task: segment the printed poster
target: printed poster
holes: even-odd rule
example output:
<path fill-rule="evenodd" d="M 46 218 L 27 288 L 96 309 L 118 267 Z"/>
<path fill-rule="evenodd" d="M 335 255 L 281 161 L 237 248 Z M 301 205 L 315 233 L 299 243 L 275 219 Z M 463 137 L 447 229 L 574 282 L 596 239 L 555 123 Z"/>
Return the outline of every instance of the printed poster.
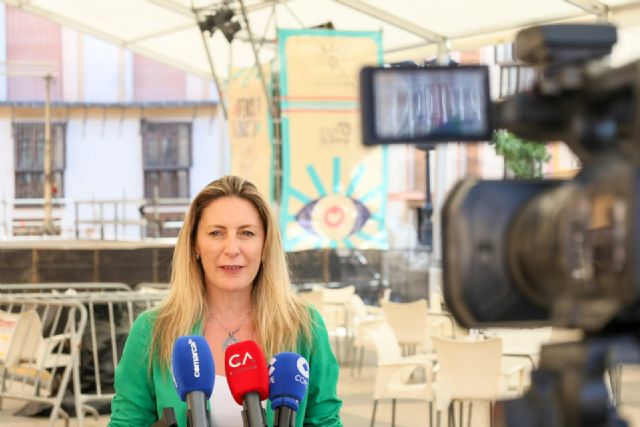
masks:
<path fill-rule="evenodd" d="M 269 200 L 273 200 L 273 173 L 272 123 L 269 113 L 268 103 L 257 67 L 232 69 L 228 83 L 228 116 L 229 138 L 231 149 L 231 174 L 243 177 L 255 184 L 260 192 Z M 271 78 L 270 67 L 263 65 L 263 73 L 268 86 Z"/>
<path fill-rule="evenodd" d="M 280 30 L 278 34 L 279 46 L 283 160 L 283 181 L 280 219 L 286 251 L 328 248 L 387 249 L 388 243 L 384 215 L 386 209 L 388 168 L 386 147 L 365 147 L 361 141 L 359 99 L 359 73 L 362 66 L 380 64 L 382 56 L 380 32 L 352 32 L 317 30 Z"/>

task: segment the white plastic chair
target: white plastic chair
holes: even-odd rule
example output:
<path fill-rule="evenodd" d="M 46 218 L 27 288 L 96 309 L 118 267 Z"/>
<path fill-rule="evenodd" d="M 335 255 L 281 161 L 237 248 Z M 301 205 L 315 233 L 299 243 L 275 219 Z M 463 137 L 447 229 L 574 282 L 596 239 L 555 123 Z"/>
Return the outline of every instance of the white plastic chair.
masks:
<path fill-rule="evenodd" d="M 302 301 L 316 308 L 322 315 L 323 303 L 323 290 L 319 288 L 316 289 L 313 289 L 309 291 L 299 292 L 298 291 L 297 295 Z"/>
<path fill-rule="evenodd" d="M 488 401 L 491 407 L 496 399 L 509 396 L 507 377 L 518 373 L 522 379 L 523 372 L 523 365 L 513 367 L 508 371 L 503 373 L 502 364 L 502 340 L 497 337 L 481 340 L 472 341 L 466 340 L 456 340 L 440 337 L 433 337 L 433 342 L 437 356 L 438 364 L 435 386 L 436 394 L 436 408 L 440 411 L 448 409 L 449 419 L 449 424 L 455 423 L 454 416 L 454 402 L 460 402 L 459 412 L 460 416 L 459 425 L 462 426 L 464 411 L 463 401 L 469 401 L 468 419 L 471 420 L 472 408 L 472 401 Z"/>
<path fill-rule="evenodd" d="M 62 344 L 71 338 L 69 334 L 58 334 L 44 338 L 42 334 L 42 322 L 38 314 L 34 309 L 22 311 L 19 315 L 2 312 L 1 317 L 11 318 L 16 316 L 15 329 L 6 348 L 6 352 L 0 362 L 2 373 L 1 377 L 3 388 L 6 384 L 5 381 L 10 380 L 15 381 L 17 380 L 36 385 L 44 395 L 48 395 L 51 391 L 53 376 L 49 370 L 55 368 L 69 367 L 72 362 L 70 355 L 63 352 Z"/>
<path fill-rule="evenodd" d="M 360 374 L 362 367 L 365 347 L 371 342 L 369 336 L 365 331 L 375 325 L 385 322 L 384 313 L 380 307 L 372 306 L 367 306 L 361 298 L 354 294 L 350 302 L 349 313 L 350 324 L 349 328 L 352 332 L 352 341 L 350 362 L 352 369 L 352 377 L 357 370 Z"/>
<path fill-rule="evenodd" d="M 407 303 L 403 303 L 387 301 L 381 301 L 381 306 L 387 320 L 398 340 L 403 350 L 403 354 L 429 353 L 433 353 L 433 346 L 431 342 L 431 336 L 444 336 L 449 337 L 453 336 L 453 330 L 451 320 L 444 316 L 435 316 L 430 314 L 427 305 L 426 299 L 420 299 L 415 301 Z"/>
<path fill-rule="evenodd" d="M 352 332 L 350 328 L 351 321 L 350 316 L 350 306 L 352 298 L 355 294 L 355 286 L 351 285 L 340 288 L 321 288 L 322 292 L 322 307 L 321 311 L 327 325 L 327 329 L 330 335 L 334 337 L 337 358 L 341 364 L 344 360 L 342 356 L 341 347 L 341 342 L 349 340 L 352 336 Z M 348 352 L 349 347 L 346 347 Z"/>
<path fill-rule="evenodd" d="M 381 301 L 381 306 L 388 323 L 395 335 L 404 355 L 415 354 L 420 351 L 428 353 L 431 349 L 427 340 L 427 303 L 425 299 L 420 299 L 413 302 L 407 303 L 402 303 L 387 301 Z"/>
<path fill-rule="evenodd" d="M 406 357 L 402 356 L 400 347 L 392 330 L 387 323 L 383 322 L 363 328 L 363 332 L 368 334 L 376 349 L 377 357 L 376 377 L 373 395 L 374 400 L 372 413 L 371 426 L 374 426 L 378 401 L 384 399 L 392 399 L 392 426 L 395 426 L 396 399 L 407 399 L 422 400 L 429 403 L 429 414 L 430 426 L 433 422 L 433 404 L 435 397 L 433 386 L 433 365 L 436 358 L 432 355 L 416 355 Z M 419 382 L 409 381 L 419 369 L 424 372 L 424 381 Z"/>

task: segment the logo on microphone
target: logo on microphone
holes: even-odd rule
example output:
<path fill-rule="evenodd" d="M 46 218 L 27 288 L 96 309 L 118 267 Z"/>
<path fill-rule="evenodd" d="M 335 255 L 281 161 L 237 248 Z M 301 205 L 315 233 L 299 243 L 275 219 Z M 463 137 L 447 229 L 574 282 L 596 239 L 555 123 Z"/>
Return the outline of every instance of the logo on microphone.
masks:
<path fill-rule="evenodd" d="M 275 380 L 272 376 L 275 371 L 275 366 L 274 366 L 277 360 L 275 357 L 272 357 L 272 358 L 269 363 L 269 369 L 268 373 L 271 382 L 274 382 Z"/>
<path fill-rule="evenodd" d="M 189 337 L 188 341 L 188 345 L 189 344 L 192 356 L 193 364 L 193 375 L 196 379 L 200 377 L 200 367 L 198 351 L 197 345 L 195 341 Z"/>
<path fill-rule="evenodd" d="M 255 367 L 256 363 L 255 361 L 249 352 L 245 352 L 244 355 L 236 354 L 232 355 L 229 359 L 229 366 L 233 368 L 240 368 L 238 367 L 248 368 Z M 252 366 L 247 366 L 248 363 Z"/>
<path fill-rule="evenodd" d="M 297 368 L 300 374 L 295 375 L 295 380 L 305 385 L 305 387 L 308 383 L 309 375 L 309 367 L 308 363 L 305 358 L 301 357 L 297 360 Z"/>
<path fill-rule="evenodd" d="M 300 357 L 297 362 L 297 366 L 298 370 L 304 377 L 308 379 L 309 377 L 309 367 L 308 363 L 305 358 L 301 357 Z"/>

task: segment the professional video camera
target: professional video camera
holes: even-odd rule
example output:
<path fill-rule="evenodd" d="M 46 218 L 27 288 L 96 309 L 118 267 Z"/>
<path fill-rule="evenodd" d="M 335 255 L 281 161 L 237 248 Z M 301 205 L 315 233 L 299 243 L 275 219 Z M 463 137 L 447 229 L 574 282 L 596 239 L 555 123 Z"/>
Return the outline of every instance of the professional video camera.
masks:
<path fill-rule="evenodd" d="M 640 150 L 636 145 L 640 140 L 640 60 L 618 69 L 605 69 L 601 58 L 609 54 L 617 39 L 615 27 L 607 24 L 586 25 L 553 25 L 534 27 L 521 31 L 514 42 L 517 59 L 537 68 L 539 77 L 531 90 L 494 102 L 490 102 L 488 68 L 483 66 L 407 68 L 374 67 L 362 69 L 361 80 L 363 138 L 366 145 L 396 143 L 489 140 L 494 129 L 507 129 L 520 137 L 543 142 L 564 140 L 583 164 L 581 170 L 573 180 L 520 180 L 494 181 L 465 178 L 452 189 L 442 209 L 443 287 L 446 304 L 460 324 L 468 328 L 554 325 L 583 329 L 586 338 L 580 342 L 544 345 L 538 368 L 532 374 L 531 388 L 523 398 L 497 404 L 496 415 L 500 425 L 519 426 L 627 426 L 617 415 L 605 383 L 604 372 L 621 363 L 640 363 L 638 332 L 640 321 L 640 231 L 637 221 L 640 207 Z"/>

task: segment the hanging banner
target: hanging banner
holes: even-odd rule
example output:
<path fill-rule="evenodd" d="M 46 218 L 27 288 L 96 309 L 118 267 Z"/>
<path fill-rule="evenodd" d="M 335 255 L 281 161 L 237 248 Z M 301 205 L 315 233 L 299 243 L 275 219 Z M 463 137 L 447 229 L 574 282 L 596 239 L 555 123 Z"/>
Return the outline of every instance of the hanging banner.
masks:
<path fill-rule="evenodd" d="M 387 147 L 364 147 L 361 139 L 359 101 L 359 73 L 362 66 L 380 64 L 382 60 L 381 32 L 351 32 L 315 29 L 311 30 L 280 30 L 278 34 L 280 67 L 283 177 L 280 221 L 286 251 L 328 248 L 388 249 L 388 242 L 384 218 L 387 199 Z"/>
<path fill-rule="evenodd" d="M 260 192 L 266 197 L 273 201 L 273 175 L 274 166 L 273 162 L 272 123 L 269 114 L 268 103 L 258 71 L 256 67 L 232 69 L 228 83 L 228 115 L 229 137 L 231 152 L 231 174 L 243 177 L 254 183 Z M 263 64 L 263 74 L 269 86 L 271 77 L 270 67 Z"/>

